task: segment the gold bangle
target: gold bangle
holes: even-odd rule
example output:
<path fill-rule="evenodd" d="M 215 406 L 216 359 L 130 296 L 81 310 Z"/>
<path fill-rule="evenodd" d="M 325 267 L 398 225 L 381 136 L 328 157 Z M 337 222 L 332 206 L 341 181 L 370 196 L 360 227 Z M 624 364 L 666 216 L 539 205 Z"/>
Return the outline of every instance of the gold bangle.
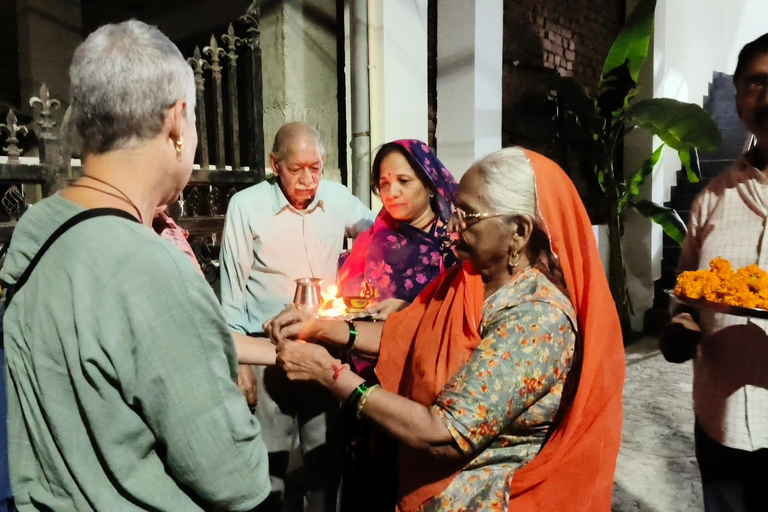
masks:
<path fill-rule="evenodd" d="M 356 417 L 360 420 L 362 417 L 362 410 L 367 401 L 368 398 L 371 392 L 380 387 L 378 384 L 377 384 L 370 387 L 363 393 L 358 402 L 356 412 Z"/>

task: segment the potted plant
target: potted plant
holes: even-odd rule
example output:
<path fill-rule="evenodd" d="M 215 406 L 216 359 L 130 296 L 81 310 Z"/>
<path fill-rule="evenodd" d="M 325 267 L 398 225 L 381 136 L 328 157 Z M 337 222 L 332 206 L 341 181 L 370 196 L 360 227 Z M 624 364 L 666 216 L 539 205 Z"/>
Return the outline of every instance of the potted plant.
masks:
<path fill-rule="evenodd" d="M 641 186 L 652 173 L 664 149 L 669 148 L 677 152 L 688 180 L 695 183 L 699 180 L 698 151 L 715 152 L 722 139 L 719 129 L 709 113 L 697 105 L 666 98 L 637 100 L 638 75 L 647 58 L 653 29 L 656 0 L 641 0 L 626 21 L 611 48 L 605 62 L 596 94 L 591 94 L 579 81 L 572 77 L 548 76 L 543 79 L 557 107 L 556 123 L 558 136 L 581 152 L 596 176 L 608 211 L 609 251 L 609 282 L 624 331 L 629 330 L 631 307 L 621 242 L 625 218 L 633 211 L 653 220 L 674 240 L 682 244 L 686 231 L 685 224 L 674 210 L 639 197 Z M 658 137 L 662 142 L 639 168 L 625 176 L 620 156 L 625 135 L 634 129 L 643 129 Z"/>

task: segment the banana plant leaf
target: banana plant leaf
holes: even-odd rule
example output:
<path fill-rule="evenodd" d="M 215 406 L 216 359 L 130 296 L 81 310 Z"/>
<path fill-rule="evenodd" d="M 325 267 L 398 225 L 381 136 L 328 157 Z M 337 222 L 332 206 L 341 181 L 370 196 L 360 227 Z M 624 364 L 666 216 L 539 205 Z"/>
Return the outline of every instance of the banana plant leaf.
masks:
<path fill-rule="evenodd" d="M 722 136 L 719 129 L 709 113 L 697 105 L 683 102 L 668 98 L 655 98 L 637 102 L 631 105 L 626 111 L 625 116 L 627 125 L 641 127 L 660 137 L 662 141 L 670 147 L 678 151 L 688 151 L 696 147 L 699 151 L 714 152 L 722 141 Z"/>
<path fill-rule="evenodd" d="M 624 193 L 619 200 L 618 212 L 621 214 L 629 203 L 635 199 L 640 193 L 640 188 L 644 183 L 647 177 L 652 173 L 658 162 L 666 144 L 661 144 L 643 164 L 638 170 L 633 173 L 629 180 L 629 183 Z"/>
<path fill-rule="evenodd" d="M 630 75 L 633 81 L 637 82 L 639 72 L 648 56 L 650 40 L 654 24 L 654 13 L 656 5 L 656 0 L 640 0 L 626 21 L 610 50 L 605 62 L 601 77 L 601 84 L 606 78 L 610 72 L 628 60 L 630 65 Z"/>
<path fill-rule="evenodd" d="M 698 153 L 695 148 L 691 148 L 689 151 L 683 150 L 677 152 L 682 165 L 686 172 L 686 177 L 690 183 L 698 183 L 701 177 L 701 174 L 699 164 Z"/>
<path fill-rule="evenodd" d="M 637 82 L 632 79 L 630 72 L 630 64 L 629 60 L 625 60 L 621 65 L 609 71 L 602 79 L 597 100 L 599 114 L 610 123 L 619 117 L 623 109 L 627 107 L 628 99 L 631 93 L 637 86 Z"/>
<path fill-rule="evenodd" d="M 551 91 L 556 93 L 557 102 L 560 107 L 565 109 L 576 117 L 584 125 L 591 124 L 590 121 L 595 114 L 595 100 L 589 96 L 587 89 L 579 81 L 572 77 L 564 77 L 558 75 L 554 76 L 546 76 L 541 79 L 544 85 Z"/>
<path fill-rule="evenodd" d="M 665 233 L 681 245 L 683 244 L 687 230 L 685 224 L 674 209 L 662 206 L 647 200 L 643 200 L 629 203 L 633 209 L 645 217 L 650 219 L 657 224 L 661 226 Z"/>

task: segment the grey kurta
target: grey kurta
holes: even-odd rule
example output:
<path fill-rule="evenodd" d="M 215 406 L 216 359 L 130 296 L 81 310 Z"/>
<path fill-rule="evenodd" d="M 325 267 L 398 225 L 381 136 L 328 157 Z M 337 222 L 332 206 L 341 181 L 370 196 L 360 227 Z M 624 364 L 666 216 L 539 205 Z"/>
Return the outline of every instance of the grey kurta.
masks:
<path fill-rule="evenodd" d="M 258 422 L 250 413 L 236 383 L 236 358 L 233 342 L 213 292 L 186 255 L 142 225 L 118 217 L 100 217 L 75 226 L 53 245 L 7 310 L 4 321 L 9 403 L 9 452 L 12 485 L 19 510 L 152 510 L 175 511 L 212 510 L 249 510 L 265 498 L 270 489 L 266 454 Z M 84 208 L 56 195 L 32 207 L 19 222 L 0 278 L 14 284 L 42 243 L 61 223 Z"/>

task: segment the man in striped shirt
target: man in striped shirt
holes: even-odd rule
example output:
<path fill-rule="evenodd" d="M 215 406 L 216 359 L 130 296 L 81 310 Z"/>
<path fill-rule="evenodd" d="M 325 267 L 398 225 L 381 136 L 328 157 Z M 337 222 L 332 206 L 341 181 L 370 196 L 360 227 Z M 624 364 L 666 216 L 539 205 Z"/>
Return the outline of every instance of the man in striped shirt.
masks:
<path fill-rule="evenodd" d="M 696 453 L 702 478 L 706 512 L 767 510 L 768 504 L 768 400 L 768 321 L 719 313 L 709 309 L 685 310 L 678 306 L 673 309 L 673 318 L 660 337 L 660 347 L 667 360 L 678 363 L 693 358 L 694 372 L 693 397 L 694 401 Z M 768 107 L 768 33 L 742 48 L 734 76 L 737 109 L 740 118 L 756 138 L 757 144 L 710 183 L 695 200 L 690 214 L 689 227 L 679 265 L 679 271 L 707 269 L 711 259 L 720 256 L 729 260 L 734 268 L 755 264 L 768 270 Z"/>

